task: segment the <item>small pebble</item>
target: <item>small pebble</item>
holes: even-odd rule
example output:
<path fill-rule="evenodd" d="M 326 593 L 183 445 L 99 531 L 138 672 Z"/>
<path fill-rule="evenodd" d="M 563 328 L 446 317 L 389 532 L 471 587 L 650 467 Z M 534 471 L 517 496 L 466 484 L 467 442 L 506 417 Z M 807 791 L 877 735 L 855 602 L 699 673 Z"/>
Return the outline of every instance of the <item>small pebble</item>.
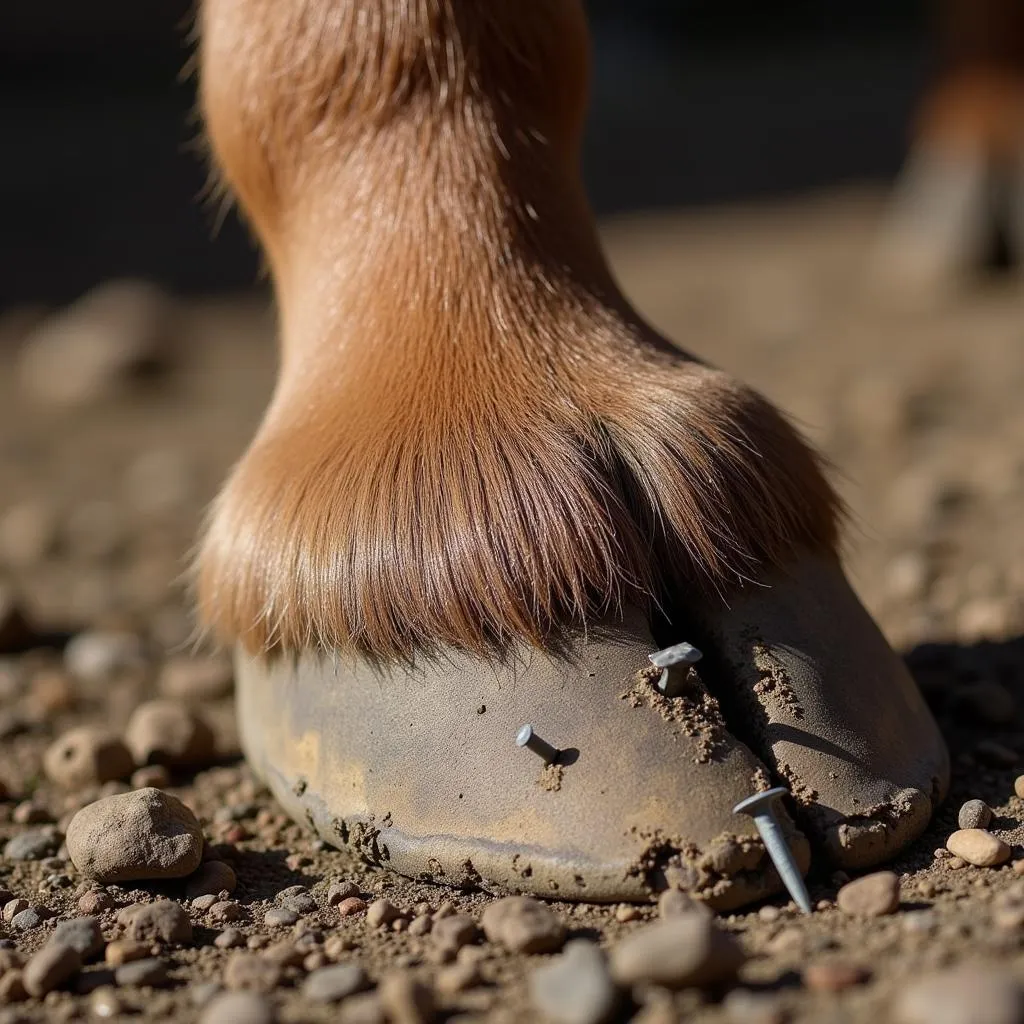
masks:
<path fill-rule="evenodd" d="M 70 945 L 59 943 L 49 942 L 29 959 L 22 972 L 22 981 L 27 992 L 37 998 L 60 986 L 80 970 L 82 961 L 79 952 Z"/>
<path fill-rule="evenodd" d="M 273 907 L 266 911 L 263 918 L 264 927 L 271 928 L 287 927 L 295 924 L 299 919 L 299 915 L 293 911 L 282 907 Z"/>
<path fill-rule="evenodd" d="M 30 904 L 27 900 L 20 898 L 13 898 L 6 901 L 3 907 L 3 918 L 4 922 L 9 924 L 16 915 L 29 908 Z"/>
<path fill-rule="evenodd" d="M 61 840 L 59 832 L 52 826 L 34 829 L 17 834 L 6 843 L 3 853 L 5 859 L 15 861 L 38 861 L 55 854 L 60 846 Z"/>
<path fill-rule="evenodd" d="M 386 899 L 382 898 L 376 900 L 369 905 L 366 911 L 366 922 L 373 927 L 378 927 L 391 924 L 395 920 L 402 916 L 402 911 Z M 341 907 L 348 903 L 347 899 L 339 907 L 339 916 L 341 913 Z"/>
<path fill-rule="evenodd" d="M 95 683 L 107 682 L 118 675 L 141 672 L 147 664 L 143 642 L 135 634 L 124 632 L 92 631 L 77 634 L 67 644 L 64 651 L 64 665 L 71 674 L 84 682 Z"/>
<path fill-rule="evenodd" d="M 342 900 L 338 907 L 338 914 L 340 918 L 351 916 L 365 912 L 367 909 L 367 903 L 359 897 L 350 897 Z"/>
<path fill-rule="evenodd" d="M 358 897 L 360 890 L 353 882 L 347 881 L 336 882 L 331 884 L 328 890 L 327 899 L 328 905 L 335 906 L 347 899 L 353 897 Z"/>
<path fill-rule="evenodd" d="M 132 714 L 125 728 L 125 741 L 137 765 L 162 764 L 168 767 L 193 767 L 209 763 L 215 753 L 215 737 L 209 725 L 185 704 L 168 700 L 154 700 L 139 705 Z"/>
<path fill-rule="evenodd" d="M 614 915 L 617 922 L 626 923 L 642 918 L 642 914 L 638 907 L 632 904 L 626 903 L 617 905 Z"/>
<path fill-rule="evenodd" d="M 467 915 L 457 914 L 442 919 L 431 926 L 431 939 L 438 945 L 456 951 L 476 941 L 479 935 L 479 929 L 475 921 Z"/>
<path fill-rule="evenodd" d="M 900 900 L 900 888 L 899 877 L 891 871 L 882 871 L 864 876 L 846 884 L 838 893 L 836 902 L 840 910 L 849 915 L 868 917 L 877 917 L 893 913 L 898 909 Z"/>
<path fill-rule="evenodd" d="M 14 915 L 10 923 L 12 930 L 17 931 L 26 932 L 38 927 L 46 920 L 49 915 L 42 908 L 31 906 Z"/>
<path fill-rule="evenodd" d="M 199 896 L 208 895 L 218 895 L 222 892 L 232 893 L 237 886 L 237 878 L 233 869 L 223 861 L 205 861 L 195 873 L 186 879 L 185 888 L 186 898 L 194 899 Z"/>
<path fill-rule="evenodd" d="M 562 955 L 534 971 L 529 980 L 529 991 L 534 1005 L 542 1015 L 558 1024 L 603 1024 L 612 1017 L 619 999 L 619 994 L 611 976 L 603 953 L 595 943 L 583 940 L 575 940 L 567 944 Z"/>
<path fill-rule="evenodd" d="M 80 912 L 87 915 L 93 915 L 104 911 L 113 908 L 114 902 L 109 895 L 100 890 L 90 890 L 78 898 L 77 907 Z"/>
<path fill-rule="evenodd" d="M 114 988 L 105 984 L 93 990 L 89 1000 L 89 1010 L 93 1016 L 103 1019 L 116 1018 L 122 1014 L 123 1008 L 121 1001 Z"/>
<path fill-rule="evenodd" d="M 715 985 L 733 978 L 746 958 L 743 951 L 733 936 L 719 929 L 712 919 L 694 914 L 657 922 L 641 928 L 617 944 L 610 953 L 611 976 L 622 986 L 648 983 L 674 989 Z"/>
<path fill-rule="evenodd" d="M 277 987 L 281 979 L 281 969 L 279 964 L 262 956 L 251 953 L 244 952 L 234 954 L 228 961 L 223 972 L 223 982 L 226 988 L 233 991 L 247 991 L 268 994 Z"/>
<path fill-rule="evenodd" d="M 207 913 L 207 918 L 210 923 L 217 926 L 239 920 L 244 916 L 244 911 L 241 905 L 233 901 L 217 901 L 210 906 Z"/>
<path fill-rule="evenodd" d="M 130 752 L 120 739 L 102 727 L 85 725 L 64 732 L 47 750 L 43 757 L 44 770 L 49 778 L 63 788 L 72 790 L 128 777 L 134 768 Z"/>
<path fill-rule="evenodd" d="M 151 955 L 151 943 L 129 939 L 122 938 L 113 940 L 106 946 L 104 957 L 106 963 L 113 967 L 118 967 L 128 963 L 146 958 Z"/>
<path fill-rule="evenodd" d="M 159 987 L 169 984 L 170 980 L 166 963 L 161 959 L 152 957 L 129 962 L 118 967 L 115 971 L 115 981 L 118 986 Z"/>
<path fill-rule="evenodd" d="M 1014 782 L 1014 791 L 1017 797 L 1024 799 L 1024 775 L 1019 775 Z"/>
<path fill-rule="evenodd" d="M 216 936 L 214 940 L 214 945 L 220 949 L 225 949 L 236 948 L 244 943 L 245 937 L 241 931 L 236 928 L 227 928 Z"/>
<path fill-rule="evenodd" d="M 173 945 L 189 946 L 192 941 L 192 926 L 187 914 L 179 904 L 170 900 L 160 900 L 149 904 L 140 904 L 122 911 L 127 927 L 128 936 L 133 939 L 146 942 L 161 942 Z"/>
<path fill-rule="evenodd" d="M 104 950 L 104 938 L 99 922 L 95 917 L 85 916 L 62 921 L 58 924 L 52 934 L 49 943 L 68 945 L 77 951 L 83 963 L 96 957 Z"/>
<path fill-rule="evenodd" d="M 963 804 L 958 813 L 958 822 L 960 829 L 986 829 L 991 820 L 993 812 L 981 799 L 972 799 Z"/>
<path fill-rule="evenodd" d="M 369 983 L 365 972 L 359 964 L 346 963 L 325 967 L 308 975 L 302 986 L 302 995 L 313 1003 L 328 1003 L 337 1002 L 366 988 Z"/>
<path fill-rule="evenodd" d="M 147 788 L 104 798 L 88 805 L 76 813 L 69 826 L 66 841 L 72 862 L 83 875 L 104 883 L 137 880 L 154 880 L 187 876 L 198 868 L 202 857 L 204 840 L 201 827 L 191 810 L 176 798 L 160 790 Z"/>
<path fill-rule="evenodd" d="M 862 983 L 867 980 L 870 975 L 868 971 L 860 965 L 843 961 L 833 961 L 807 965 L 803 971 L 803 984 L 812 991 L 835 993 Z"/>
<path fill-rule="evenodd" d="M 199 1020 L 199 1024 L 275 1024 L 276 1015 L 272 1004 L 257 992 L 239 991 L 222 993 L 213 997 L 206 1006 Z"/>
<path fill-rule="evenodd" d="M 481 926 L 488 940 L 517 953 L 553 953 L 561 949 L 565 941 L 566 931 L 565 926 L 553 911 L 543 903 L 526 896 L 511 896 L 491 902 L 485 909 L 481 918 Z M 435 934 L 439 923 L 435 924 Z"/>
<path fill-rule="evenodd" d="M 1011 848 L 999 838 L 979 828 L 960 829 L 951 834 L 946 843 L 947 848 L 956 857 L 972 865 L 983 867 L 997 866 L 1006 862 L 1011 856 Z"/>

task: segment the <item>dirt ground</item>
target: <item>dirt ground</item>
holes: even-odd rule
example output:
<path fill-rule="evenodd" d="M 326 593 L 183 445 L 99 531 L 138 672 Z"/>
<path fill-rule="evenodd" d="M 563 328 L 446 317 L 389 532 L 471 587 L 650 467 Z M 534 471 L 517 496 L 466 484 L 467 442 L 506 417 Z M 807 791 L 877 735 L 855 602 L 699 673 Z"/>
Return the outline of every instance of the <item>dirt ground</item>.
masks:
<path fill-rule="evenodd" d="M 845 916 L 833 902 L 844 879 L 817 862 L 809 879 L 812 899 L 823 907 L 805 919 L 784 902 L 721 919 L 750 955 L 732 993 L 681 992 L 670 1005 L 650 996 L 646 1021 L 890 1021 L 895 998 L 911 979 L 962 961 L 982 960 L 1024 980 L 1024 911 L 1014 914 L 1015 869 L 962 866 L 942 850 L 964 800 L 980 797 L 996 811 L 992 829 L 1024 859 L 1024 804 L 1013 792 L 1024 762 L 1024 282 L 1011 274 L 921 298 L 901 294 L 895 282 L 870 280 L 871 251 L 881 207 L 879 195 L 849 192 L 728 210 L 624 219 L 604 226 L 611 257 L 626 290 L 648 317 L 684 347 L 744 377 L 785 408 L 833 461 L 837 483 L 851 510 L 846 562 L 858 591 L 915 674 L 950 743 L 954 772 L 951 794 L 926 834 L 891 865 L 901 878 L 901 907 L 895 914 L 869 920 Z M 137 703 L 156 692 L 165 659 L 192 647 L 183 572 L 204 506 L 253 431 L 273 380 L 273 317 L 259 296 L 185 302 L 176 310 L 171 365 L 118 398 L 58 408 L 34 396 L 14 369 L 19 342 L 43 312 L 11 309 L 0 326 L 0 559 L 42 645 L 0 658 L 0 775 L 12 798 L 0 804 L 0 842 L 66 816 L 90 794 L 65 794 L 44 777 L 41 756 L 54 738 L 75 724 L 98 721 L 120 730 Z M 252 946 L 309 932 L 343 937 L 373 978 L 396 966 L 431 980 L 440 969 L 426 940 L 405 931 L 375 930 L 359 915 L 340 920 L 324 899 L 329 883 L 350 878 L 369 900 L 384 895 L 401 908 L 448 902 L 474 916 L 489 899 L 486 893 L 445 890 L 367 868 L 288 822 L 238 758 L 227 696 L 202 702 L 218 733 L 219 763 L 175 776 L 169 789 L 195 810 L 210 843 L 237 873 L 241 940 Z M 211 944 L 219 930 L 196 911 L 194 944 L 166 954 L 171 984 L 158 990 L 120 986 L 113 1017 L 181 1022 L 193 1019 L 231 953 Z M 536 1020 L 525 980 L 542 959 L 483 946 L 479 985 L 438 997 L 445 1020 Z M 144 662 L 110 681 L 75 679 L 63 665 L 60 644 L 70 634 L 97 628 L 128 629 L 145 640 Z M 68 860 L 0 860 L 0 889 L 68 917 L 87 888 Z M 614 907 L 553 904 L 572 932 L 610 945 L 657 915 L 652 906 L 630 913 Z M 67 1021 L 101 1015 L 90 995 L 71 990 L 0 1008 L 0 1021 Z M 314 1006 L 300 994 L 302 967 L 293 966 L 270 997 L 284 1022 L 339 1020 L 337 1007 Z M 275 932 L 262 922 L 278 891 L 296 883 L 310 887 L 319 908 Z M 867 979 L 836 992 L 814 990 L 801 973 L 817 962 L 861 965 Z M 53 928 L 52 919 L 21 933 L 0 922 L 0 936 L 27 952 L 39 947 Z M 118 907 L 160 894 L 182 899 L 181 883 L 111 890 Z M 116 906 L 101 915 L 107 938 L 119 934 Z"/>

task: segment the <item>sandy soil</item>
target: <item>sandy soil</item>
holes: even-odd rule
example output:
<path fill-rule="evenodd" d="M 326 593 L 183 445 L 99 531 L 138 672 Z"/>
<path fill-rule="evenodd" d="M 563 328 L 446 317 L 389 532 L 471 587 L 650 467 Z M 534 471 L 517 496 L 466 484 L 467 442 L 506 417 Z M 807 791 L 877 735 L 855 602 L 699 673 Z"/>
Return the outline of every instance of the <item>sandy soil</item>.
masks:
<path fill-rule="evenodd" d="M 851 192 L 745 209 L 624 220 L 605 226 L 609 249 L 627 291 L 654 322 L 688 349 L 745 377 L 788 410 L 835 463 L 838 484 L 851 509 L 847 562 L 858 590 L 915 673 L 950 742 L 954 768 L 953 791 L 928 832 L 892 866 L 902 877 L 900 911 L 871 921 L 845 916 L 833 903 L 843 879 L 818 866 L 810 878 L 811 897 L 825 908 L 804 919 L 783 903 L 723 919 L 750 953 L 737 995 L 681 993 L 672 1007 L 652 1001 L 647 1019 L 877 1022 L 890 1018 L 894 995 L 915 975 L 976 958 L 1024 979 L 1024 914 L 1007 910 L 1018 877 L 1012 865 L 975 869 L 936 853 L 954 828 L 961 802 L 980 797 L 996 811 L 992 829 L 1024 857 L 1024 803 L 1014 795 L 1014 780 L 1024 767 L 1024 460 L 1024 288 L 1011 276 L 918 299 L 870 284 L 867 272 L 879 209 L 878 197 Z M 180 309 L 172 364 L 165 374 L 117 399 L 58 410 L 36 399 L 14 373 L 15 345 L 39 313 L 11 310 L 0 324 L 0 557 L 38 632 L 60 638 L 91 627 L 128 628 L 143 637 L 152 652 L 145 666 L 98 685 L 69 677 L 56 647 L 0 658 L 0 775 L 14 798 L 0 805 L 0 842 L 36 826 L 22 819 L 60 822 L 79 803 L 46 781 L 40 764 L 47 744 L 72 725 L 94 720 L 120 728 L 135 705 L 154 690 L 165 657 L 188 647 L 190 626 L 181 574 L 205 504 L 251 434 L 273 379 L 272 317 L 259 297 L 189 303 Z M 383 894 L 401 907 L 449 901 L 472 915 L 488 901 L 486 894 L 443 890 L 366 868 L 289 823 L 236 757 L 227 696 L 204 707 L 217 725 L 221 763 L 175 777 L 170 788 L 196 811 L 210 840 L 237 872 L 242 935 L 295 939 L 293 928 L 267 929 L 261 920 L 277 892 L 294 883 L 311 887 L 321 906 L 297 928 L 346 937 L 373 977 L 395 965 L 434 978 L 428 942 L 404 932 L 374 930 L 358 915 L 340 922 L 322 898 L 328 883 L 349 878 L 370 898 Z M 197 914 L 194 945 L 167 955 L 173 984 L 158 991 L 120 988 L 120 1010 L 138 1020 L 195 1020 L 194 986 L 220 977 L 229 953 L 211 945 L 218 931 Z M 542 958 L 509 955 L 487 945 L 478 986 L 441 998 L 444 1013 L 460 1020 L 532 1020 L 525 979 Z M 85 888 L 68 862 L 0 860 L 0 888 L 67 917 Z M 657 914 L 555 904 L 572 931 L 610 944 Z M 89 995 L 56 991 L 44 1000 L 0 1008 L 0 1020 L 71 1020 L 90 1016 Z M 338 1020 L 336 1008 L 315 1008 L 301 997 L 296 966 L 271 997 L 285 1021 Z M 838 992 L 814 991 L 800 972 L 816 962 L 861 965 L 869 977 Z M 181 898 L 180 883 L 113 893 L 121 905 L 159 893 Z M 40 946 L 53 926 L 49 922 L 21 934 L 0 930 L 26 952 Z M 102 916 L 108 938 L 119 932 L 113 909 Z"/>

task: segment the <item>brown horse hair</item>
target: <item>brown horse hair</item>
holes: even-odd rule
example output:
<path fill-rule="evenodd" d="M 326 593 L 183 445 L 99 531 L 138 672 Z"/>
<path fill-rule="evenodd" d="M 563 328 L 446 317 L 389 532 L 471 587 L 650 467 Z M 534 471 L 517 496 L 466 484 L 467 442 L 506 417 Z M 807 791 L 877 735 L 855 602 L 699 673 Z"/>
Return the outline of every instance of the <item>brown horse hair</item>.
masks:
<path fill-rule="evenodd" d="M 253 651 L 350 650 L 378 659 L 408 659 L 453 648 L 495 655 L 517 640 L 544 647 L 629 603 L 648 606 L 668 589 L 707 601 L 792 560 L 801 549 L 835 550 L 839 505 L 815 455 L 766 399 L 662 340 L 629 306 L 608 271 L 583 192 L 578 166 L 588 71 L 586 29 L 578 0 L 203 0 L 201 53 L 203 113 L 215 158 L 264 245 L 280 313 L 281 365 L 276 389 L 257 435 L 211 509 L 195 567 L 201 621 L 223 639 Z"/>

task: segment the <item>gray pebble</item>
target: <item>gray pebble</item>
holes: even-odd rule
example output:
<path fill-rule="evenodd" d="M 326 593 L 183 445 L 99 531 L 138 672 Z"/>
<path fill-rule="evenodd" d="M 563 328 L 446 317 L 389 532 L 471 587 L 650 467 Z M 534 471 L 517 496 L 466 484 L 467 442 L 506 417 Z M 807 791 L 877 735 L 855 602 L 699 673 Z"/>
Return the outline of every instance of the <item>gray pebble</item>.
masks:
<path fill-rule="evenodd" d="M 973 799 L 965 802 L 961 807 L 958 814 L 958 824 L 960 829 L 986 829 L 991 820 L 993 812 L 981 799 Z"/>
<path fill-rule="evenodd" d="M 276 1017 L 273 1007 L 267 999 L 257 993 L 247 992 L 229 992 L 214 996 L 207 1005 L 200 1018 L 199 1024 L 274 1024 Z"/>
<path fill-rule="evenodd" d="M 618 1000 L 618 991 L 610 975 L 603 953 L 597 945 L 588 941 L 579 940 L 568 943 L 562 955 L 534 972 L 530 979 L 530 993 L 535 1006 L 546 1017 L 559 1024 L 605 1024 L 614 1014 Z"/>
<path fill-rule="evenodd" d="M 282 907 L 300 915 L 304 914 L 315 913 L 319 908 L 314 898 L 308 893 L 300 893 L 280 901 Z"/>
<path fill-rule="evenodd" d="M 286 927 L 295 924 L 299 919 L 299 915 L 295 911 L 280 907 L 275 907 L 268 910 L 264 916 L 264 925 L 269 928 Z"/>
<path fill-rule="evenodd" d="M 303 996 L 313 1002 L 320 1003 L 337 1002 L 368 987 L 369 981 L 363 968 L 357 964 L 348 963 L 329 966 L 315 971 L 308 975 L 302 987 Z"/>
<path fill-rule="evenodd" d="M 4 848 L 4 856 L 7 860 L 18 861 L 37 861 L 54 855 L 60 847 L 61 841 L 60 833 L 52 825 L 41 828 L 30 829 L 16 835 L 8 841 Z"/>
<path fill-rule="evenodd" d="M 118 986 L 159 987 L 169 984 L 170 980 L 166 963 L 158 958 L 146 958 L 127 963 L 120 966 L 115 970 L 115 981 Z"/>
<path fill-rule="evenodd" d="M 60 944 L 74 948 L 84 963 L 98 956 L 104 949 L 105 941 L 99 922 L 95 917 L 85 916 L 59 922 L 49 941 L 54 944 Z"/>
<path fill-rule="evenodd" d="M 12 930 L 19 931 L 28 931 L 40 926 L 50 915 L 41 908 L 30 906 L 30 907 L 15 914 L 10 923 Z"/>

